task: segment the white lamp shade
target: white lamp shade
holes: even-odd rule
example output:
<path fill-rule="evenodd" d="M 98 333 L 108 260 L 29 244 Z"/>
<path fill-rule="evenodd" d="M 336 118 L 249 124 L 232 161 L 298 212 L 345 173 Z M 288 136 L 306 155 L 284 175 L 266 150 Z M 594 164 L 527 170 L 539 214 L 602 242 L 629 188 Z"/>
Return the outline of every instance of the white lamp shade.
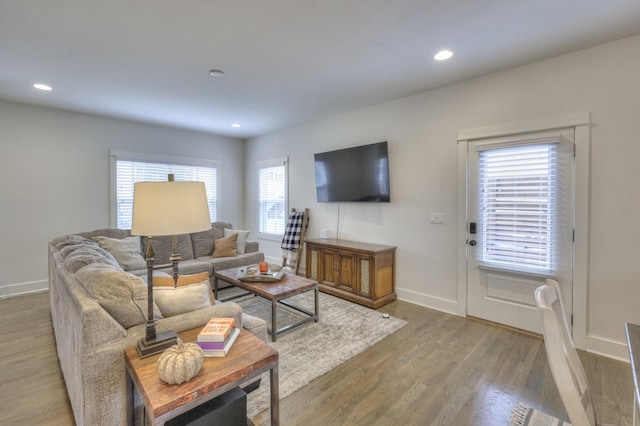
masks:
<path fill-rule="evenodd" d="M 134 196 L 131 235 L 156 236 L 177 235 L 203 231 L 211 228 L 211 223 L 204 182 L 139 182 L 134 185 Z"/>

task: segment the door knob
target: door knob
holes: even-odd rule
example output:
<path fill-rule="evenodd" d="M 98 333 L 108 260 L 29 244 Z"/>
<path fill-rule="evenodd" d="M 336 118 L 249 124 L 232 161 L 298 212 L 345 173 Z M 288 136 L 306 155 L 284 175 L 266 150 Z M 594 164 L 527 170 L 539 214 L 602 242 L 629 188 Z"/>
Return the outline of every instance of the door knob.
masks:
<path fill-rule="evenodd" d="M 476 240 L 470 240 L 469 243 L 470 246 L 476 246 L 477 243 Z"/>

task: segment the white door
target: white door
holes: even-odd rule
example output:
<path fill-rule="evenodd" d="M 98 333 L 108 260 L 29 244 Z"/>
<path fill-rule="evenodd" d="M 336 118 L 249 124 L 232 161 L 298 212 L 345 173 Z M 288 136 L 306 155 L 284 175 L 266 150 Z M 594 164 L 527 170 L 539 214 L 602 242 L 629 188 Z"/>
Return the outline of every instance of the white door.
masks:
<path fill-rule="evenodd" d="M 468 244 L 467 261 L 467 315 L 538 333 L 542 332 L 534 300 L 534 290 L 548 278 L 557 279 L 561 286 L 569 325 L 572 311 L 572 295 L 574 192 L 574 129 L 526 134 L 495 139 L 471 141 L 468 145 L 467 239 Z"/>

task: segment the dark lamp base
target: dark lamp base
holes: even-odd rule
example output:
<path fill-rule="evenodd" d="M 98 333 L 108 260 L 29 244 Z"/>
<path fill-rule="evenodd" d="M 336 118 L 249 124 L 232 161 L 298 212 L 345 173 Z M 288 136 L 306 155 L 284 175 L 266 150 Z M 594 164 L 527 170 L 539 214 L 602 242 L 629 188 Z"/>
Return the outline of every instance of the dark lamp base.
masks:
<path fill-rule="evenodd" d="M 178 336 L 174 331 L 167 331 L 165 332 L 156 334 L 156 339 L 153 341 L 148 341 L 144 338 L 140 339 L 137 346 L 137 352 L 141 359 L 161 352 L 176 344 Z"/>

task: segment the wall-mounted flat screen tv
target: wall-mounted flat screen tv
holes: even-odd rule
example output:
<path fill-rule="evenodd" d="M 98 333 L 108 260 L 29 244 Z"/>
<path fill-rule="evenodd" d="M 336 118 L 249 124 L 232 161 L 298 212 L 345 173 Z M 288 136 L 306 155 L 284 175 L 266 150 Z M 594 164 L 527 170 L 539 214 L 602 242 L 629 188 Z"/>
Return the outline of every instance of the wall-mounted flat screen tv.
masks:
<path fill-rule="evenodd" d="M 388 150 L 387 141 L 378 143 L 314 154 L 317 200 L 319 202 L 390 202 L 389 167 Z"/>

